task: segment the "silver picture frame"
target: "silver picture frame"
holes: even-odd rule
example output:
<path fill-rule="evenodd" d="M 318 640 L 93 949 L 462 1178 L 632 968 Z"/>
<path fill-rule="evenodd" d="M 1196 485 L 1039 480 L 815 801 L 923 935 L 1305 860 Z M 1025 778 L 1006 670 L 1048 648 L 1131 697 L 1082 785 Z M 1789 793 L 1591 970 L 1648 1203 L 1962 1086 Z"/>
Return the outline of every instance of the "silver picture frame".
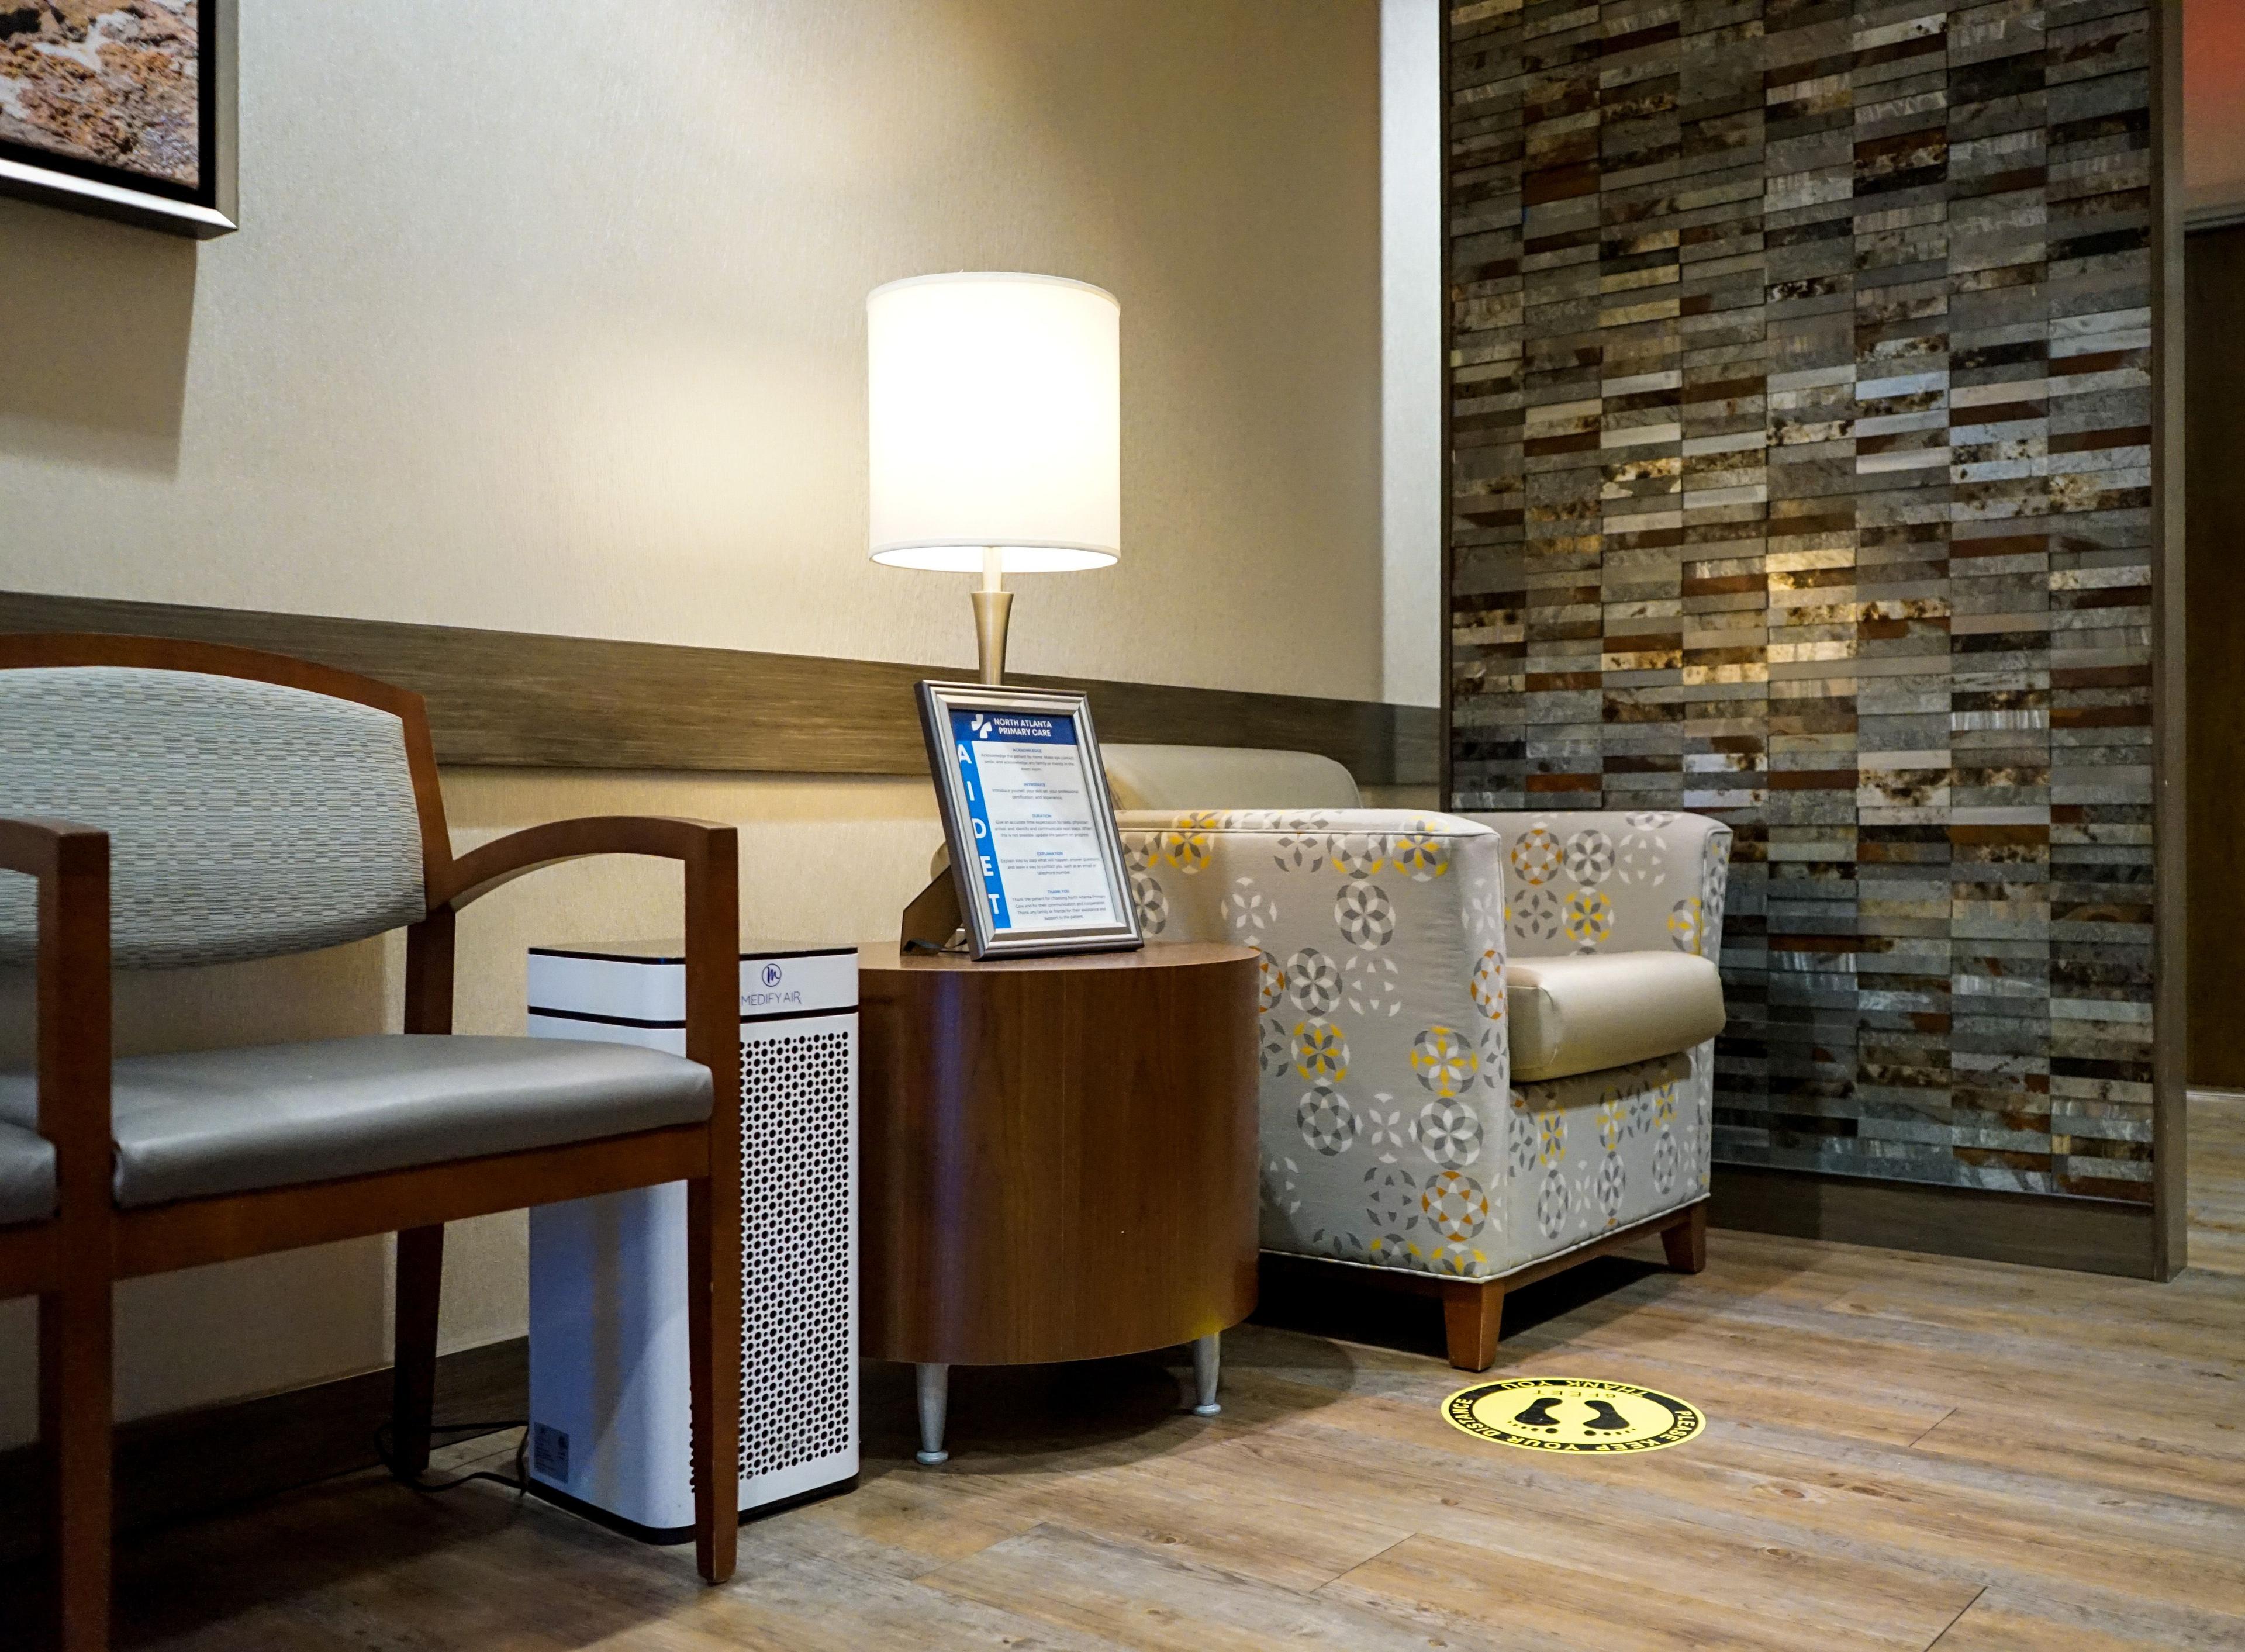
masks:
<path fill-rule="evenodd" d="M 240 227 L 237 196 L 237 0 L 198 0 L 198 186 L 169 186 L 120 168 L 53 154 L 25 144 L 0 142 L 0 194 L 201 240 L 232 234 Z"/>
<path fill-rule="evenodd" d="M 1087 695 L 1076 693 L 922 680 L 917 687 L 918 703 L 950 858 L 949 870 L 969 951 L 976 959 L 1138 949 L 1144 944 Z M 953 713 L 1062 721 L 1070 726 L 1095 842 L 1108 886 L 1109 911 L 1120 916 L 1116 922 L 1063 928 L 1012 929 L 995 923 L 986 890 L 967 782 L 953 730 Z"/>

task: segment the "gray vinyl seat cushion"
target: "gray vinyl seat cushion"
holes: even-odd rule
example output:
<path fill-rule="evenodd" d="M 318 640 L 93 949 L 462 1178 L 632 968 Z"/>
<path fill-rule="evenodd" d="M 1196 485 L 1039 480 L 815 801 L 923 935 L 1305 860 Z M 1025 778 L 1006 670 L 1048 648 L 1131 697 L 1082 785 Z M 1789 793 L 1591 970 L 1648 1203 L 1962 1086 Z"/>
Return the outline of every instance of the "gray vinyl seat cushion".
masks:
<path fill-rule="evenodd" d="M 116 1061 L 112 1080 L 116 1200 L 123 1208 L 286 1186 L 554 1146 L 708 1120 L 713 1095 L 709 1071 L 695 1061 L 641 1046 L 584 1040 L 444 1035 L 379 1035 L 336 1040 L 132 1058 Z M 0 1121 L 28 1125 L 36 1115 L 32 1081 L 27 1074 L 0 1075 Z"/>
<path fill-rule="evenodd" d="M 57 1202 L 56 1158 L 52 1144 L 32 1130 L 10 1123 L 0 1123 L 0 1225 L 42 1220 L 54 1214 Z"/>

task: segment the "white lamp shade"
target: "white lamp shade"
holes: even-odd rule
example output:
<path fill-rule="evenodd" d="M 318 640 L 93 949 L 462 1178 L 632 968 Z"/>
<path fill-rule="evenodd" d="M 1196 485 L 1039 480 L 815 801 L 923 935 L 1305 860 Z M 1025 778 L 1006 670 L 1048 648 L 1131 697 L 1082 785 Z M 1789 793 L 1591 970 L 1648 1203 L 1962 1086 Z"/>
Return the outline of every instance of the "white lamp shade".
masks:
<path fill-rule="evenodd" d="M 969 272 L 915 278 L 880 286 L 868 296 L 871 557 L 883 564 L 946 571 L 982 570 L 986 547 L 999 549 L 1004 572 L 1053 572 L 1106 565 L 1120 558 L 1119 304 L 1110 294 L 1084 283 L 1047 275 Z"/>

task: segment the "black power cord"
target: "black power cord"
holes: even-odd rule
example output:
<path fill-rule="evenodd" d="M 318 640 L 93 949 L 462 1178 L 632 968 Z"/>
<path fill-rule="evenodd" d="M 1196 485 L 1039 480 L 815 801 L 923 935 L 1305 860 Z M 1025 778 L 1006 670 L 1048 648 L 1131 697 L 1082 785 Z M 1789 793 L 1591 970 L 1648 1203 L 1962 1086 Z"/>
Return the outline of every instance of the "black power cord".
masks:
<path fill-rule="evenodd" d="M 513 1478 L 487 1471 L 476 1471 L 441 1482 L 429 1482 L 418 1475 L 404 1473 L 394 1452 L 392 1423 L 377 1424 L 373 1434 L 373 1448 L 379 1462 L 399 1484 L 424 1495 L 437 1495 L 480 1480 L 505 1487 L 521 1499 L 528 1491 L 526 1467 L 528 1429 L 526 1418 L 431 1425 L 432 1445 L 443 1435 L 478 1436 L 518 1427 L 524 1432 L 516 1447 Z"/>

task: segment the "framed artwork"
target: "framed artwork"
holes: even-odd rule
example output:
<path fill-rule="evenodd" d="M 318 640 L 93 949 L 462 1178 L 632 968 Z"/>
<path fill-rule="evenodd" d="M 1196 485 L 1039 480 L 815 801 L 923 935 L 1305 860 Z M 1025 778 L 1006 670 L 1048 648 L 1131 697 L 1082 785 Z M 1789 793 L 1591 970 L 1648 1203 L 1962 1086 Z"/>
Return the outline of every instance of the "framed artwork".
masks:
<path fill-rule="evenodd" d="M 945 829 L 960 921 L 973 958 L 1133 949 L 1143 944 L 1088 701 L 1082 694 L 923 681 L 917 694 Z"/>
<path fill-rule="evenodd" d="M 0 0 L 0 192 L 200 239 L 235 230 L 234 0 Z"/>

